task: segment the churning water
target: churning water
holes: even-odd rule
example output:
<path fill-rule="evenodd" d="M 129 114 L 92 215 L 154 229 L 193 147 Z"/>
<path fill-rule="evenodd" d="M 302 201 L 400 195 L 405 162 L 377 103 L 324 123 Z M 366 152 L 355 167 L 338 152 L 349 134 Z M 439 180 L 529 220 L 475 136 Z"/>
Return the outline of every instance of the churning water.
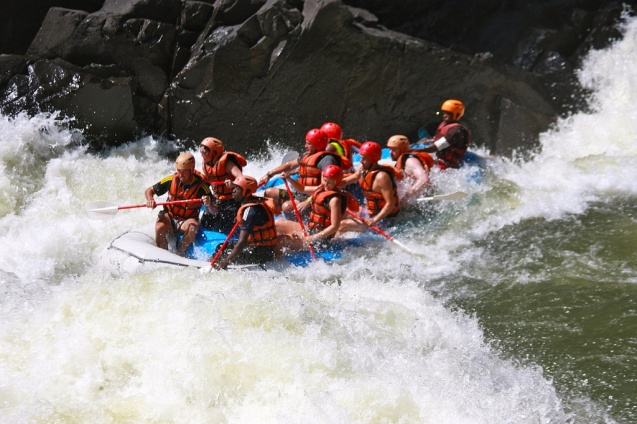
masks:
<path fill-rule="evenodd" d="M 579 76 L 591 90 L 591 112 L 572 115 L 541 136 L 541 151 L 528 160 L 492 160 L 480 183 L 471 178 L 472 169 L 434 174 L 438 194 L 466 190 L 468 199 L 429 204 L 393 235 L 425 257 L 414 257 L 389 242 L 355 250 L 334 264 L 317 263 L 283 272 L 200 272 L 195 269 L 165 269 L 113 278 L 98 266 L 100 253 L 117 234 L 153 221 L 155 214 L 146 209 L 121 211 L 109 221 L 91 221 L 83 210 L 86 202 L 105 199 L 116 204 L 144 203 L 143 190 L 172 171 L 172 164 L 163 154 L 174 146 L 149 136 L 95 157 L 77 145 L 81 135 L 67 130 L 55 116 L 0 118 L 0 421 L 5 423 L 50 422 L 305 423 L 637 423 L 637 111 L 637 19 L 627 22 L 624 39 L 604 51 L 592 52 Z M 258 177 L 274 166 L 285 151 L 274 144 L 263 157 L 252 157 L 244 173 Z"/>

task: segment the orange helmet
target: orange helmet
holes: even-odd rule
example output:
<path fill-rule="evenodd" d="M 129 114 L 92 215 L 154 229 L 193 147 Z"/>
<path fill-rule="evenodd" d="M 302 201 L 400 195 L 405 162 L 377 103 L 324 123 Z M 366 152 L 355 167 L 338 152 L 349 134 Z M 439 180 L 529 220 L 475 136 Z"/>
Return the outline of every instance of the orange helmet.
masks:
<path fill-rule="evenodd" d="M 181 153 L 177 158 L 175 163 L 177 171 L 178 170 L 184 170 L 188 169 L 193 170 L 195 169 L 195 159 L 193 155 L 189 153 Z"/>
<path fill-rule="evenodd" d="M 382 155 L 382 150 L 381 146 L 377 143 L 373 141 L 367 141 L 362 144 L 359 150 L 359 154 L 362 156 L 365 156 L 373 162 L 377 162 L 381 159 Z"/>
<path fill-rule="evenodd" d="M 212 137 L 208 137 L 201 140 L 200 146 L 204 146 L 208 148 L 211 152 L 213 158 L 220 156 L 223 152 L 225 148 L 224 143 L 220 140 L 216 138 Z"/>
<path fill-rule="evenodd" d="M 247 197 L 255 193 L 258 187 L 258 184 L 255 178 L 250 176 L 242 175 L 233 180 L 232 184 L 233 184 L 242 188 L 243 197 Z"/>
<path fill-rule="evenodd" d="M 319 129 L 311 129 L 306 135 L 306 141 L 311 143 L 317 151 L 324 151 L 326 148 L 329 140 L 327 135 L 323 131 Z"/>
<path fill-rule="evenodd" d="M 464 106 L 462 102 L 458 100 L 449 99 L 444 102 L 440 109 L 442 111 L 447 112 L 451 114 L 453 120 L 458 120 L 463 116 L 464 112 Z"/>
<path fill-rule="evenodd" d="M 409 146 L 409 140 L 406 136 L 402 135 L 395 135 L 391 137 L 390 137 L 387 142 L 387 146 L 391 148 L 397 148 L 402 152 L 404 152 L 408 150 Z"/>
<path fill-rule="evenodd" d="M 341 183 L 343 177 L 343 173 L 342 168 L 336 165 L 329 165 L 324 168 L 324 169 L 322 173 L 323 177 L 331 178 L 336 180 L 336 185 L 340 184 L 340 181 Z"/>
<path fill-rule="evenodd" d="M 332 122 L 327 122 L 322 125 L 320 129 L 328 136 L 328 138 L 335 140 L 341 140 L 342 138 L 342 131 L 341 127 L 337 124 Z"/>

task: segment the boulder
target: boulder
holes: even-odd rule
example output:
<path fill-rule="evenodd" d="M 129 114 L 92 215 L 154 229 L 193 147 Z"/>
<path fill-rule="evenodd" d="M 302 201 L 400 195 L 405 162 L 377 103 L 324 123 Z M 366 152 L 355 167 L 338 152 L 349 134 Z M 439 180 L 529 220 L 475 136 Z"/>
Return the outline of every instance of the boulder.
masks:
<path fill-rule="evenodd" d="M 555 108 L 545 97 L 539 84 L 526 73 L 491 64 L 486 60 L 445 49 L 438 45 L 373 26 L 369 27 L 358 22 L 352 10 L 337 1 L 321 2 L 305 1 L 303 11 L 284 1 L 270 1 L 249 19 L 237 25 L 217 27 L 194 47 L 191 60 L 175 78 L 164 99 L 171 121 L 171 131 L 176 134 L 189 133 L 194 140 L 213 134 L 235 145 L 255 150 L 267 139 L 301 149 L 305 133 L 327 121 L 335 121 L 342 125 L 347 137 L 384 142 L 395 133 L 415 134 L 418 128 L 437 118 L 435 114 L 445 98 L 460 98 L 467 104 L 467 121 L 477 139 L 497 153 L 509 153 L 515 142 L 532 142 L 537 133 L 546 128 L 555 115 Z M 503 101 L 515 106 L 519 115 L 526 115 L 523 124 L 502 119 L 500 107 Z"/>
<path fill-rule="evenodd" d="M 26 107 L 32 110 L 58 110 L 74 118 L 78 126 L 85 130 L 88 139 L 97 147 L 103 143 L 116 144 L 129 140 L 144 131 L 159 132 L 158 105 L 169 83 L 169 73 L 173 58 L 175 39 L 175 24 L 137 17 L 149 8 L 148 1 L 139 1 L 147 7 L 141 8 L 115 1 L 105 3 L 104 9 L 113 10 L 111 14 L 103 11 L 91 13 L 60 8 L 50 9 L 40 30 L 26 53 L 25 60 L 32 64 L 27 75 L 28 85 L 19 82 L 24 76 L 16 75 L 14 84 L 9 83 L 3 95 L 3 110 L 14 111 Z M 153 8 L 153 16 L 166 20 L 178 15 L 179 8 L 174 7 Z M 115 12 L 126 13 L 130 15 L 120 15 Z"/>
<path fill-rule="evenodd" d="M 389 29 L 434 42 L 451 49 L 473 54 L 489 53 L 500 62 L 533 73 L 548 93 L 560 113 L 572 113 L 582 102 L 583 96 L 573 71 L 580 66 L 583 58 L 591 48 L 602 49 L 621 36 L 617 23 L 624 13 L 634 13 L 623 0 L 569 0 L 563 1 L 541 0 L 536 1 L 520 0 L 480 0 L 468 2 L 464 0 L 447 0 L 443 2 L 430 2 L 418 0 L 404 0 L 398 3 L 381 0 L 343 0 L 346 4 L 367 9 L 378 16 L 379 21 Z"/>

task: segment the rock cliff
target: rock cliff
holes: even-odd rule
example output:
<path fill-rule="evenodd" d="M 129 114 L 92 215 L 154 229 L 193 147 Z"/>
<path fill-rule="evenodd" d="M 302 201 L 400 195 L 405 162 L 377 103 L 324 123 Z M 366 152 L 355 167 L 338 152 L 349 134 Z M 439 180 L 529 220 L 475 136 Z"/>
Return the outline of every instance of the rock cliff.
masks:
<path fill-rule="evenodd" d="M 384 2 L 325 0 L 120 0 L 49 2 L 67 7 L 50 7 L 25 52 L 16 49 L 0 56 L 0 107 L 5 114 L 57 110 L 74 117 L 94 148 L 126 142 L 144 132 L 177 138 L 189 146 L 210 135 L 223 139 L 231 149 L 244 152 L 261 151 L 266 142 L 275 142 L 301 150 L 305 132 L 329 120 L 340 123 L 346 137 L 383 142 L 392 134 L 403 133 L 414 139 L 419 126 L 432 126 L 440 119 L 434 115 L 445 98 L 460 98 L 466 105 L 465 123 L 471 128 L 476 144 L 487 146 L 494 154 L 510 154 L 514 148 L 534 146 L 538 134 L 569 108 L 582 106 L 573 72 L 588 47 L 601 47 L 619 34 L 615 27 L 623 7 L 618 2 L 560 1 L 565 19 L 541 30 L 550 16 L 533 20 L 515 36 L 502 26 L 511 12 L 504 7 L 505 1 L 475 1 L 466 10 L 451 1 L 457 14 L 441 19 L 441 11 L 414 0 L 389 9 Z M 374 10 L 383 20 L 363 8 Z M 440 20 L 431 20 L 436 11 Z M 472 21 L 464 15 L 474 13 Z M 12 45 L 21 45 L 16 37 Z"/>

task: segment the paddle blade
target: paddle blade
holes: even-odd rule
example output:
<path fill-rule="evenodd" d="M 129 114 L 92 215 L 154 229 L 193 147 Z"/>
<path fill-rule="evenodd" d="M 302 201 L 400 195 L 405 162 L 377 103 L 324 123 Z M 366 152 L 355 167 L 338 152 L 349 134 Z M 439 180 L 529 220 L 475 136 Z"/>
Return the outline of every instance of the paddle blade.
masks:
<path fill-rule="evenodd" d="M 199 272 L 203 274 L 211 273 L 214 269 L 213 266 L 209 265 L 205 266 L 203 266 L 199 268 Z"/>
<path fill-rule="evenodd" d="M 285 155 L 284 156 L 281 161 L 281 164 L 283 164 L 296 159 L 300 156 L 298 152 L 294 151 L 290 151 Z"/>
<path fill-rule="evenodd" d="M 398 246 L 407 252 L 415 256 L 421 257 L 425 257 L 427 256 L 423 253 L 415 251 L 410 248 L 397 240 L 393 238 L 389 241 L 391 241 Z"/>
<path fill-rule="evenodd" d="M 450 200 L 458 200 L 466 197 L 468 194 L 464 192 L 460 191 L 457 192 L 440 195 L 434 195 L 434 196 L 418 198 L 417 200 L 420 202 L 425 201 Z"/>
<path fill-rule="evenodd" d="M 86 212 L 89 218 L 94 219 L 107 219 L 117 214 L 118 212 L 118 206 L 106 201 L 94 201 L 92 202 L 88 202 L 85 206 Z"/>

